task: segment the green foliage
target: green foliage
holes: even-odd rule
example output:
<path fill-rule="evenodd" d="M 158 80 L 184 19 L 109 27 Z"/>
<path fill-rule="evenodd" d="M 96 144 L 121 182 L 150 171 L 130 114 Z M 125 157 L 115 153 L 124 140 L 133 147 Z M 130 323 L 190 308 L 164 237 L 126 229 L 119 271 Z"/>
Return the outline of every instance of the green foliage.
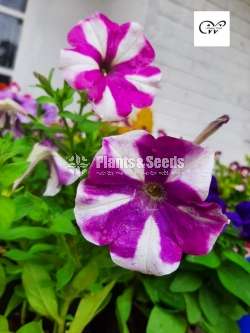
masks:
<path fill-rule="evenodd" d="M 74 318 L 70 326 L 69 333 L 81 333 L 87 325 L 94 317 L 97 313 L 102 304 L 105 300 L 114 286 L 115 282 L 110 282 L 109 284 L 102 289 L 98 291 L 85 296 L 82 298 L 79 304 Z"/>
<path fill-rule="evenodd" d="M 171 314 L 169 313 L 165 310 L 157 306 L 156 305 L 151 312 L 148 323 L 146 332 L 149 333 L 163 333 L 167 332 L 176 333 L 185 333 L 186 331 L 187 325 L 185 321 L 182 317 L 175 314 Z"/>
<path fill-rule="evenodd" d="M 198 324 L 201 319 L 201 311 L 196 295 L 189 293 L 184 294 L 184 295 L 186 306 L 187 318 L 189 323 L 192 324 Z"/>
<path fill-rule="evenodd" d="M 188 292 L 192 292 L 198 289 L 202 284 L 202 280 L 199 275 L 194 273 L 178 271 L 173 281 L 170 286 L 170 290 L 173 292 L 183 293 Z"/>
<path fill-rule="evenodd" d="M 35 265 L 37 264 L 28 263 L 23 266 L 22 273 L 22 279 L 24 288 L 28 301 L 31 306 L 35 311 L 43 316 L 51 318 L 57 321 L 61 321 L 58 314 L 58 301 L 57 301 L 52 281 L 47 271 L 41 266 Z"/>
<path fill-rule="evenodd" d="M 67 159 L 75 154 L 86 157 L 89 164 L 100 146 L 103 137 L 117 133 L 116 127 L 95 118 L 92 112 L 86 111 L 87 98 L 84 92 L 76 93 L 66 83 L 60 88 L 54 88 L 52 82 L 53 71 L 48 78 L 37 73 L 38 85 L 43 91 L 42 96 L 37 99 L 39 106 L 38 116 L 24 127 L 24 138 L 14 139 L 9 133 L 0 138 L 0 333 L 16 332 L 21 333 L 74 333 L 102 331 L 102 327 L 95 328 L 100 316 L 105 315 L 109 333 L 167 333 L 185 333 L 196 325 L 204 333 L 234 333 L 239 332 L 235 321 L 249 311 L 250 301 L 249 287 L 250 283 L 250 264 L 245 259 L 244 241 L 240 239 L 237 230 L 228 227 L 210 254 L 203 256 L 185 255 L 178 271 L 168 276 L 160 277 L 147 276 L 122 269 L 113 264 L 106 249 L 94 247 L 83 239 L 75 223 L 73 212 L 76 184 L 64 188 L 54 197 L 46 197 L 42 196 L 49 173 L 46 163 L 41 162 L 17 190 L 13 191 L 12 186 L 14 182 L 27 168 L 27 157 L 35 143 L 49 138 L 58 147 L 60 155 Z M 218 162 L 216 171 L 222 197 L 232 210 L 239 201 L 250 199 L 249 178 L 245 178 Z M 56 105 L 59 111 L 60 123 L 49 127 L 42 123 L 42 106 L 45 102 Z M 244 184 L 245 192 L 239 192 L 234 186 Z M 60 133 L 61 139 L 56 138 L 55 133 Z"/>
<path fill-rule="evenodd" d="M 37 321 L 33 321 L 33 322 L 28 323 L 22 326 L 17 332 L 18 333 L 42 333 L 44 332 L 42 328 L 42 323 Z"/>
<path fill-rule="evenodd" d="M 127 324 L 132 307 L 132 301 L 133 291 L 131 287 L 124 290 L 123 294 L 118 297 L 116 303 L 116 314 L 119 326 L 119 329 L 121 333 L 129 333 L 129 330 Z"/>

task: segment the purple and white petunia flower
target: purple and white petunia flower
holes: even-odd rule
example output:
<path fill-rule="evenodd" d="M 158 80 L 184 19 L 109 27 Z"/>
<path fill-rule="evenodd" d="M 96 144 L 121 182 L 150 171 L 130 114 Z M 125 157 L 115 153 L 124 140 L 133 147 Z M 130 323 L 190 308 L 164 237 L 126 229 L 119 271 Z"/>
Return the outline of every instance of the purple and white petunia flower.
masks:
<path fill-rule="evenodd" d="M 18 85 L 13 83 L 5 89 L 0 91 L 0 129 L 10 129 L 18 138 L 22 133 L 20 128 L 20 124 L 25 124 L 31 122 L 30 116 L 35 116 L 37 111 L 37 106 L 36 102 L 31 95 L 25 94 L 26 95 L 21 94 L 20 89 Z"/>
<path fill-rule="evenodd" d="M 159 276 L 169 274 L 177 269 L 180 263 L 183 253 L 195 255 L 205 255 L 211 250 L 217 238 L 228 221 L 218 204 L 205 202 L 207 197 L 212 174 L 214 154 L 206 149 L 187 141 L 167 136 L 161 136 L 156 139 L 145 131 L 139 130 L 116 136 L 104 138 L 102 147 L 95 157 L 90 167 L 87 179 L 79 184 L 76 198 L 75 213 L 77 223 L 83 236 L 89 241 L 100 246 L 108 246 L 110 251 L 112 260 L 119 265 L 125 268 Z"/>
<path fill-rule="evenodd" d="M 68 41 L 71 47 L 61 51 L 61 67 L 64 78 L 74 89 L 87 91 L 89 99 L 95 112 L 105 120 L 112 121 L 120 120 L 129 115 L 133 107 L 140 108 L 146 107 L 151 105 L 161 77 L 160 69 L 151 65 L 155 57 L 154 51 L 148 40 L 145 38 L 142 27 L 138 23 L 130 22 L 119 25 L 100 13 L 96 14 L 80 22 L 72 28 L 68 35 Z"/>
<path fill-rule="evenodd" d="M 60 118 L 59 117 L 58 113 L 58 109 L 54 104 L 50 104 L 49 103 L 42 105 L 42 108 L 44 112 L 43 116 L 43 120 L 45 124 L 45 125 L 50 126 L 58 122 Z"/>
<path fill-rule="evenodd" d="M 60 190 L 63 185 L 70 185 L 76 181 L 81 175 L 81 171 L 77 168 L 75 168 L 62 158 L 57 152 L 55 147 L 51 143 L 47 141 L 41 144 L 35 144 L 27 160 L 30 163 L 28 168 L 24 174 L 20 178 L 15 181 L 14 186 L 15 190 L 20 184 L 32 171 L 39 162 L 45 159 L 48 163 L 50 171 L 50 177 L 48 180 L 45 191 L 43 194 L 45 196 L 55 196 Z"/>

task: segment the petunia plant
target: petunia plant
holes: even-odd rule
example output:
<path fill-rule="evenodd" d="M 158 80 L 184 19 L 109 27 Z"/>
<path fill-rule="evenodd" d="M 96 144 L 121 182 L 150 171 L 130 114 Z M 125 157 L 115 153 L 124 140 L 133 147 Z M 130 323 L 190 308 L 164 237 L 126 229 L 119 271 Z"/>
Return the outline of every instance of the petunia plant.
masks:
<path fill-rule="evenodd" d="M 53 71 L 46 77 L 36 72 L 37 86 L 43 94 L 35 100 L 30 96 L 22 95 L 15 84 L 0 91 L 0 327 L 0 333 L 79 333 L 83 332 L 132 333 L 234 333 L 239 332 L 238 320 L 250 310 L 250 264 L 246 259 L 246 232 L 249 225 L 249 166 L 215 164 L 216 178 L 212 178 L 215 154 L 203 145 L 204 140 L 229 119 L 225 115 L 214 121 L 192 141 L 170 137 L 162 131 L 160 136 L 151 135 L 152 115 L 150 109 L 160 78 L 160 70 L 152 64 L 155 54 L 140 25 L 136 23 L 117 24 L 102 14 L 98 13 L 74 25 L 68 36 L 69 47 L 61 52 L 60 69 L 65 80 L 61 88 L 53 87 Z"/>

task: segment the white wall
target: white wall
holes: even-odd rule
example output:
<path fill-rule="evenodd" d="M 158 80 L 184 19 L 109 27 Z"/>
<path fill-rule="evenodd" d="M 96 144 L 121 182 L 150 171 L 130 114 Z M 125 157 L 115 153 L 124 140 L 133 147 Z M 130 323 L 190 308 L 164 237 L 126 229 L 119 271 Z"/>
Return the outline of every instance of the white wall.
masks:
<path fill-rule="evenodd" d="M 250 1 L 244 0 L 190 0 L 186 1 L 178 0 L 157 0 L 149 2 L 148 14 L 146 21 L 146 27 L 149 37 L 156 47 L 158 62 L 164 73 L 164 77 L 161 90 L 155 104 L 156 112 L 156 127 L 162 127 L 166 129 L 168 134 L 192 139 L 209 121 L 225 113 L 230 115 L 232 121 L 206 142 L 207 144 L 218 150 L 224 151 L 224 160 L 242 159 L 244 154 L 250 153 Z M 193 48 L 193 10 L 231 10 L 231 48 Z"/>
<path fill-rule="evenodd" d="M 224 152 L 224 159 L 228 161 L 234 159 L 242 159 L 244 154 L 250 151 L 250 0 L 156 0 L 152 1 L 144 0 L 29 0 L 26 22 L 24 26 L 21 43 L 16 65 L 15 78 L 25 89 L 32 90 L 28 86 L 34 82 L 32 75 L 33 70 L 47 73 L 51 67 L 57 67 L 59 50 L 66 45 L 66 33 L 75 22 L 95 11 L 100 10 L 110 15 L 112 19 L 119 21 L 135 20 L 145 25 L 146 32 L 157 51 L 157 61 L 164 73 L 164 77 L 160 91 L 154 106 L 155 114 L 155 126 L 166 130 L 168 134 L 191 139 L 210 121 L 222 114 L 227 113 L 232 117 L 231 122 L 212 138 L 207 141 L 207 145 Z M 231 48 L 193 48 L 193 10 L 194 10 L 231 10 Z M 60 72 L 57 76 L 57 82 L 61 81 Z"/>
<path fill-rule="evenodd" d="M 81 19 L 97 11 L 103 12 L 119 21 L 137 20 L 143 25 L 146 12 L 145 0 L 128 0 L 126 1 L 114 0 L 28 0 L 27 12 L 21 38 L 20 47 L 17 58 L 15 69 L 14 79 L 18 81 L 26 89 L 30 90 L 29 86 L 34 82 L 33 71 L 37 71 L 43 73 L 48 73 L 51 68 L 58 66 L 59 54 L 60 50 L 67 45 L 66 37 L 67 33 L 74 24 Z M 60 73 L 57 73 L 57 82 L 59 83 L 61 79 Z"/>

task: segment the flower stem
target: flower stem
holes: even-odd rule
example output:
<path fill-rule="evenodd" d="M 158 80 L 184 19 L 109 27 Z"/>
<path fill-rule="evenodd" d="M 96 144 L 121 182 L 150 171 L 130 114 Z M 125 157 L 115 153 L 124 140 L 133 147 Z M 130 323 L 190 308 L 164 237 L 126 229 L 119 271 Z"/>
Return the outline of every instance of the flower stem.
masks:
<path fill-rule="evenodd" d="M 231 118 L 227 115 L 222 115 L 222 116 L 213 121 L 206 126 L 204 130 L 197 136 L 193 142 L 196 144 L 200 144 L 202 143 L 209 137 L 214 133 L 223 125 L 227 123 L 230 119 Z"/>

